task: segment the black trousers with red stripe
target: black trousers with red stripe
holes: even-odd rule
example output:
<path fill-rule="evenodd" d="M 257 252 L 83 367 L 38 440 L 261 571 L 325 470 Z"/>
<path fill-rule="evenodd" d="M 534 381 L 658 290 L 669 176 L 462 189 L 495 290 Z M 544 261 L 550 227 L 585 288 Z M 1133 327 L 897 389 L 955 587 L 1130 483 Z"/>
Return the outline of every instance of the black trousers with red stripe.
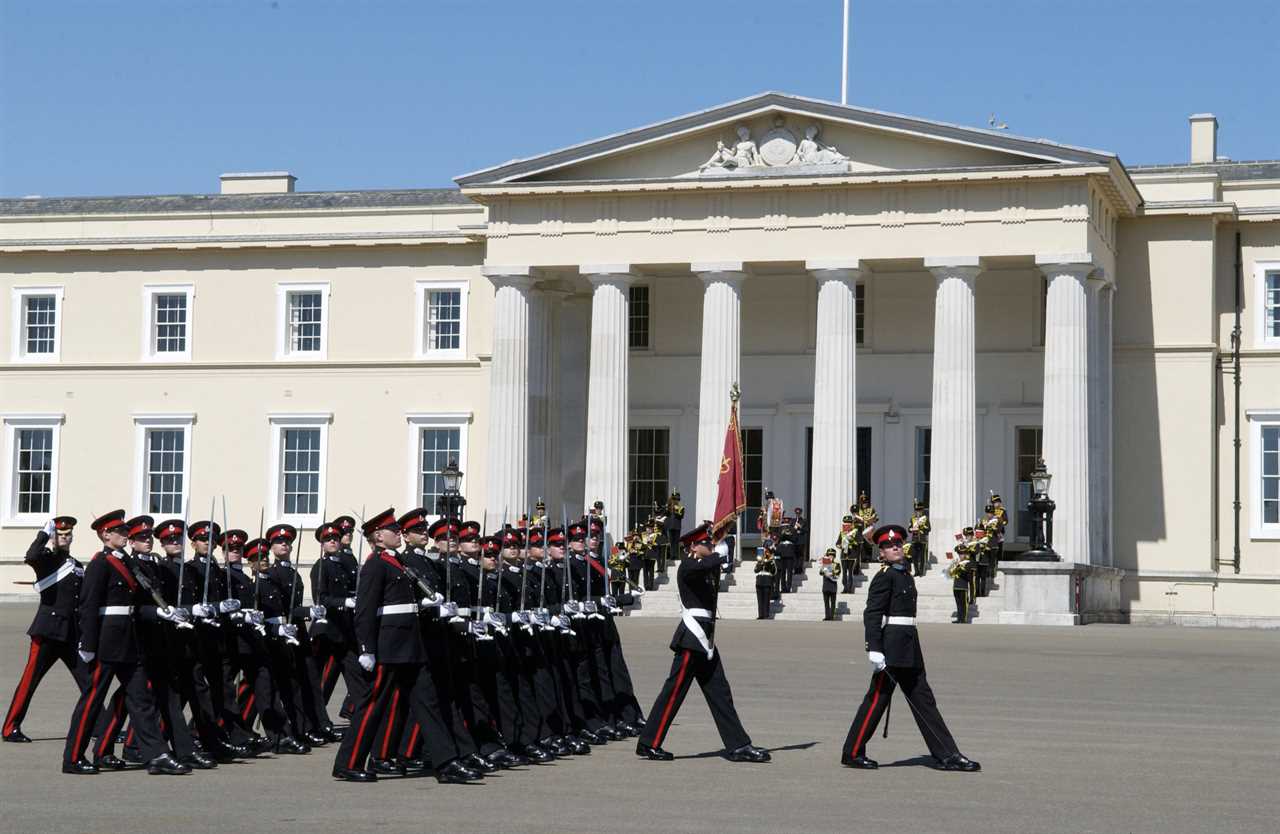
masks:
<path fill-rule="evenodd" d="M 878 724 L 889 704 L 895 688 L 895 679 L 902 688 L 904 696 L 910 701 L 909 707 L 930 752 L 935 758 L 944 759 L 960 752 L 938 709 L 934 695 L 928 683 L 924 668 L 889 667 L 874 673 L 866 695 L 852 723 L 842 751 L 842 759 L 865 755 L 867 742 L 875 733 Z"/>
<path fill-rule="evenodd" d="M 125 706 L 130 717 L 140 754 L 146 762 L 168 751 L 161 732 L 159 714 L 143 668 L 139 663 L 107 663 L 96 661 L 88 665 L 89 680 L 74 708 L 64 750 L 63 764 L 71 764 L 83 757 L 94 727 L 100 715 L 108 686 L 112 678 L 117 679 L 124 691 Z"/>
<path fill-rule="evenodd" d="M 460 752 L 444 723 L 439 703 L 431 677 L 421 664 L 379 664 L 374 668 L 373 681 L 367 693 L 356 706 L 349 729 L 345 732 L 335 760 L 335 770 L 341 768 L 355 770 L 365 769 L 370 753 L 376 753 L 380 759 L 396 756 L 401 731 L 406 715 L 410 714 L 421 726 L 421 732 L 426 751 L 434 767 L 441 768 L 457 758 Z"/>
<path fill-rule="evenodd" d="M 71 673 L 79 689 L 83 691 L 89 680 L 89 668 L 80 661 L 74 645 L 68 642 L 40 637 L 32 637 L 28 659 L 4 720 L 3 731 L 5 735 L 20 727 L 28 711 L 34 692 L 45 675 L 60 660 Z"/>
<path fill-rule="evenodd" d="M 653 747 L 660 747 L 694 680 L 698 682 L 710 709 L 725 748 L 731 751 L 751 743 L 750 737 L 742 725 L 733 703 L 732 693 L 723 666 L 720 652 L 716 651 L 713 658 L 708 659 L 705 652 L 686 650 L 675 653 L 671 670 L 649 714 L 644 729 L 639 738 L 639 743 Z"/>

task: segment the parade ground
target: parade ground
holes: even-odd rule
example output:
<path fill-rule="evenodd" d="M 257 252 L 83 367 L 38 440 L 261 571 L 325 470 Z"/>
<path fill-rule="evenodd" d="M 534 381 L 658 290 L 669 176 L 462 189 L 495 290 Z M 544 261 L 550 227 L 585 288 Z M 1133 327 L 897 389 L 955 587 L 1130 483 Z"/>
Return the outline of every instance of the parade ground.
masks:
<path fill-rule="evenodd" d="M 333 747 L 318 749 L 309 756 L 263 758 L 182 777 L 150 777 L 134 770 L 80 778 L 60 774 L 60 755 L 75 693 L 70 676 L 56 667 L 41 687 L 24 726 L 33 745 L 0 744 L 0 779 L 4 784 L 0 832 L 195 832 L 201 831 L 554 832 L 970 832 L 1280 832 L 1280 632 L 1110 626 L 1071 628 L 924 625 L 920 628 L 930 678 L 941 708 L 963 752 L 983 765 L 975 775 L 933 771 L 907 704 L 896 694 L 887 741 L 879 732 L 867 751 L 882 764 L 875 772 L 839 767 L 840 746 L 870 676 L 860 626 L 849 624 L 725 621 L 717 635 L 737 706 L 754 742 L 774 752 L 771 764 L 733 764 L 718 756 L 720 744 L 700 693 L 693 690 L 665 744 L 678 758 L 670 764 L 638 760 L 632 742 L 607 744 L 587 756 L 500 774 L 474 786 L 443 786 L 429 778 L 385 780 L 368 786 L 332 780 Z M 647 710 L 669 666 L 672 620 L 619 620 L 638 695 Z M 0 604 L 0 674 L 6 703 L 26 659 L 32 605 Z"/>

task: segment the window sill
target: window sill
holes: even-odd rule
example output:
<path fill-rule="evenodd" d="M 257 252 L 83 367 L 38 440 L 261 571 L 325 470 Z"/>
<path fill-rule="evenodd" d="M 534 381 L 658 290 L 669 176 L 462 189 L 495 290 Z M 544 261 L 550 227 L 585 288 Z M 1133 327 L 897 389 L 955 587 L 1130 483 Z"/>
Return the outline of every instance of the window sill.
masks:
<path fill-rule="evenodd" d="M 37 529 L 42 528 L 50 516 L 46 515 L 39 517 L 30 517 L 22 516 L 0 519 L 0 528 L 13 529 Z"/>

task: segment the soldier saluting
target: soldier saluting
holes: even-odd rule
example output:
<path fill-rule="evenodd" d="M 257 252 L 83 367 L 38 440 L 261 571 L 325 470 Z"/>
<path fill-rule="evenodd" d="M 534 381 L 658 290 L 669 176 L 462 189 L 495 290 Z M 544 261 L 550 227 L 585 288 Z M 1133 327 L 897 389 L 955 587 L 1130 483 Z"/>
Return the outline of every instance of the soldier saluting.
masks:
<path fill-rule="evenodd" d="M 940 713 L 926 677 L 925 665 L 915 622 L 917 594 L 914 581 L 908 569 L 903 548 L 908 532 L 900 525 L 886 524 L 876 529 L 871 537 L 885 566 L 871 581 L 864 617 L 867 656 L 874 669 L 871 683 L 852 723 L 842 749 L 841 764 L 862 769 L 875 769 L 879 764 L 866 756 L 866 746 L 890 702 L 895 686 L 901 687 L 928 748 L 938 763 L 938 769 L 972 772 L 980 769 L 980 765 L 961 754 Z"/>

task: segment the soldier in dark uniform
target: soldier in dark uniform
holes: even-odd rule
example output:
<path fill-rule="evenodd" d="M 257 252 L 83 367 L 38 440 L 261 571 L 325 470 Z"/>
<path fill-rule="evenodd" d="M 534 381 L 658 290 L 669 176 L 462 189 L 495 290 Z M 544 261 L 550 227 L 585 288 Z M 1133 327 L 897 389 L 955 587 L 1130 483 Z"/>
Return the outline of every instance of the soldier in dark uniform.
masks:
<path fill-rule="evenodd" d="M 172 757 L 161 733 L 154 692 L 141 665 L 142 650 L 135 627 L 136 616 L 177 622 L 179 617 L 170 606 L 159 608 L 145 592 L 134 572 L 133 560 L 123 549 L 127 541 L 123 510 L 117 510 L 96 519 L 91 525 L 105 546 L 86 567 L 80 594 L 78 656 L 88 667 L 88 682 L 74 708 L 66 740 L 62 768 L 65 774 L 97 774 L 98 767 L 83 758 L 90 734 L 97 722 L 109 682 L 114 676 L 125 693 L 124 702 L 131 719 L 141 755 L 152 775 L 177 775 L 189 773 L 191 768 Z"/>
<path fill-rule="evenodd" d="M 591 599 L 595 602 L 598 614 L 603 617 L 600 632 L 603 662 L 600 673 L 607 678 L 607 685 L 602 684 L 601 689 L 613 693 L 605 706 L 609 714 L 614 732 L 624 738 L 638 736 L 644 722 L 622 647 L 621 637 L 614 618 L 622 612 L 622 607 L 634 604 L 634 596 L 622 593 L 611 599 L 605 597 L 602 554 L 605 536 L 603 519 L 592 518 L 588 524 L 587 555 L 586 565 L 590 568 Z"/>
<path fill-rule="evenodd" d="M 77 519 L 69 516 L 59 516 L 48 521 L 36 535 L 24 559 L 36 574 L 35 589 L 40 597 L 39 607 L 27 633 L 32 638 L 29 656 L 3 723 L 3 741 L 25 743 L 32 741 L 20 730 L 36 688 L 47 673 L 59 660 L 65 665 L 82 692 L 88 681 L 88 670 L 76 654 L 78 602 L 84 567 L 69 554 Z"/>
<path fill-rule="evenodd" d="M 363 570 L 355 611 L 355 625 L 360 645 L 359 665 L 374 676 L 372 686 L 357 705 L 350 730 L 344 736 L 333 767 L 334 778 L 355 782 L 375 782 L 378 775 L 365 768 L 383 713 L 389 708 L 393 715 L 409 712 L 423 726 L 424 740 L 439 782 L 468 782 L 481 778 L 481 774 L 464 766 L 458 759 L 443 720 L 431 677 L 422 669 L 428 658 L 417 619 L 424 606 L 415 584 L 407 575 L 396 551 L 402 542 L 394 509 L 388 509 L 368 520 L 362 529 L 375 545 Z"/>
<path fill-rule="evenodd" d="M 677 548 L 681 535 L 685 508 L 681 501 L 680 492 L 673 490 L 668 500 L 665 524 L 665 536 L 667 545 L 662 555 L 658 569 L 658 574 L 665 575 L 668 567 L 668 561 L 678 558 Z"/>
<path fill-rule="evenodd" d="M 698 681 L 731 761 L 766 762 L 771 758 L 768 751 L 753 745 L 738 716 L 720 654 L 714 646 L 715 618 L 721 567 L 729 557 L 728 549 L 715 547 L 710 522 L 705 522 L 680 540 L 687 552 L 678 569 L 676 579 L 682 607 L 682 619 L 673 636 L 670 647 L 675 654 L 671 670 L 651 710 L 636 747 L 637 755 L 651 760 L 668 761 L 675 757 L 660 746 L 693 681 Z"/>
<path fill-rule="evenodd" d="M 769 619 L 777 572 L 777 565 L 771 543 L 763 547 L 754 567 L 755 587 L 758 613 L 757 620 Z"/>
<path fill-rule="evenodd" d="M 560 526 L 546 530 L 546 559 L 540 569 L 544 576 L 539 576 L 540 602 L 545 624 L 540 636 L 551 667 L 567 723 L 561 741 L 576 755 L 590 754 L 590 744 L 603 744 L 606 740 L 590 731 L 578 688 L 573 659 L 576 636 L 572 628 L 572 612 L 565 606 L 568 600 L 565 562 L 567 537 L 565 529 Z"/>
<path fill-rule="evenodd" d="M 781 527 L 780 538 L 776 550 L 776 557 L 779 563 L 778 578 L 781 593 L 792 593 L 795 569 L 799 556 L 798 547 L 794 529 L 789 519 L 785 519 Z"/>
<path fill-rule="evenodd" d="M 808 522 L 801 507 L 795 507 L 793 513 L 793 521 L 792 525 L 795 532 L 798 554 L 797 571 L 803 572 L 804 568 L 810 558 L 809 550 L 810 538 L 810 531 Z"/>
<path fill-rule="evenodd" d="M 981 767 L 961 754 L 940 713 L 926 676 L 925 665 L 915 622 L 917 599 L 915 584 L 907 565 L 903 549 L 908 533 L 901 525 L 887 524 L 875 529 L 871 537 L 886 565 L 871 581 L 864 614 L 865 644 L 869 660 L 874 669 L 870 686 L 852 723 L 841 752 L 841 764 L 854 768 L 875 769 L 879 764 L 866 756 L 866 747 L 891 699 L 895 686 L 901 686 L 926 744 L 942 770 L 977 771 Z"/>
<path fill-rule="evenodd" d="M 365 685 L 365 675 L 358 665 L 352 616 L 355 605 L 355 571 L 346 565 L 341 555 L 343 531 L 336 523 L 328 522 L 317 527 L 314 533 L 320 547 L 320 555 L 311 567 L 310 574 L 313 602 L 325 608 L 323 622 L 314 622 L 311 631 L 312 645 L 319 671 L 321 694 L 327 705 L 339 677 L 345 681 L 349 692 L 357 692 Z"/>
<path fill-rule="evenodd" d="M 822 581 L 822 591 L 824 603 L 824 621 L 835 621 L 837 605 L 836 599 L 841 571 L 841 564 L 836 558 L 837 554 L 836 549 L 832 547 L 827 549 L 822 559 L 819 570 Z"/>
<path fill-rule="evenodd" d="M 969 620 L 969 609 L 973 599 L 978 545 L 973 538 L 973 527 L 965 527 L 962 533 L 956 535 L 955 559 L 948 568 L 948 573 L 953 582 L 953 593 L 956 603 L 956 613 L 953 623 L 966 624 Z"/>

